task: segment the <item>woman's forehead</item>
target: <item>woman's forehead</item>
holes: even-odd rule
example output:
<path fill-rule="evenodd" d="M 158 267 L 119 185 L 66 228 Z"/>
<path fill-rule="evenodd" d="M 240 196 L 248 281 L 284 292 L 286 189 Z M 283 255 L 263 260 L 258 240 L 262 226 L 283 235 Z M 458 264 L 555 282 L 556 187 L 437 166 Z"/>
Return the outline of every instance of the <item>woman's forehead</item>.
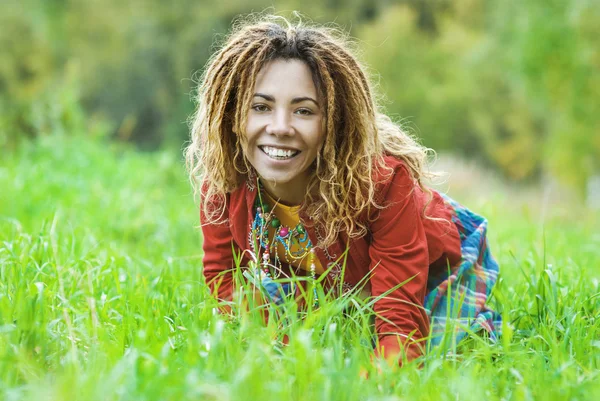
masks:
<path fill-rule="evenodd" d="M 256 77 L 254 90 L 254 94 L 259 93 L 267 94 L 276 97 L 288 97 L 309 96 L 316 99 L 318 94 L 313 79 L 312 73 L 308 65 L 304 62 L 300 60 L 294 59 L 287 60 L 283 59 L 276 59 L 266 63 L 259 72 Z"/>

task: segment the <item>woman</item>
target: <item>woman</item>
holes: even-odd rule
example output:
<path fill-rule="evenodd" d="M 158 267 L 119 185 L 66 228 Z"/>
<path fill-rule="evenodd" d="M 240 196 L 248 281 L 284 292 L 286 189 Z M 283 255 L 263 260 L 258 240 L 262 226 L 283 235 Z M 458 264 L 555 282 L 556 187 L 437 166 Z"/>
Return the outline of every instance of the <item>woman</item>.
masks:
<path fill-rule="evenodd" d="M 487 250 L 485 220 L 423 185 L 428 151 L 379 111 L 367 76 L 347 44 L 335 30 L 292 24 L 281 18 L 269 17 L 262 21 L 238 26 L 209 62 L 199 88 L 199 101 L 186 154 L 188 168 L 201 196 L 200 212 L 204 239 L 204 277 L 220 300 L 232 299 L 234 254 L 244 254 L 243 266 L 252 265 L 258 268 L 246 277 L 259 278 L 271 302 L 278 303 L 294 288 L 273 283 L 275 277 L 304 274 L 311 282 L 322 276 L 325 289 L 337 295 L 367 280 L 366 292 L 375 298 L 377 345 L 374 352 L 389 359 L 404 357 L 410 360 L 422 354 L 427 338 L 435 345 L 446 328 L 447 310 L 453 310 L 453 323 L 465 323 L 473 329 L 483 327 L 494 335 L 493 320 L 497 317 L 484 307 L 499 269 Z M 464 295 L 461 305 L 450 305 L 449 288 Z M 458 337 L 465 335 L 458 324 Z M 309 297 L 317 304 L 316 292 Z"/>

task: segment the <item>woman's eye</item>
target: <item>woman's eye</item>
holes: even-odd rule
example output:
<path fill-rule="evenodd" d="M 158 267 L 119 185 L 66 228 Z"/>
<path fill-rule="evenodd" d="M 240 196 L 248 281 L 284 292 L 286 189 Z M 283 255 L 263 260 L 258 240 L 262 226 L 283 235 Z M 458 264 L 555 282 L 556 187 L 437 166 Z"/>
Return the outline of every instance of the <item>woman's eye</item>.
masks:
<path fill-rule="evenodd" d="M 259 104 L 252 106 L 252 108 L 255 111 L 260 112 L 264 112 L 268 111 L 268 107 L 266 105 L 262 104 Z"/>
<path fill-rule="evenodd" d="M 296 113 L 302 115 L 307 115 L 305 116 L 311 115 L 313 114 L 312 110 L 303 108 L 297 110 Z"/>

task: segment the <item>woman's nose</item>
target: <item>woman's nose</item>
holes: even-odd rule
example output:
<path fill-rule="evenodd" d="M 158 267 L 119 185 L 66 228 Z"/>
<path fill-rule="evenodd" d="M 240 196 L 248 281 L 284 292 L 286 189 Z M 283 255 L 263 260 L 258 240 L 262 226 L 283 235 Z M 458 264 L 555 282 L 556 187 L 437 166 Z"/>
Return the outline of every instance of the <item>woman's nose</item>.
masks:
<path fill-rule="evenodd" d="M 273 113 L 266 130 L 268 134 L 277 135 L 290 135 L 294 132 L 291 124 L 290 116 L 284 111 L 278 111 Z"/>

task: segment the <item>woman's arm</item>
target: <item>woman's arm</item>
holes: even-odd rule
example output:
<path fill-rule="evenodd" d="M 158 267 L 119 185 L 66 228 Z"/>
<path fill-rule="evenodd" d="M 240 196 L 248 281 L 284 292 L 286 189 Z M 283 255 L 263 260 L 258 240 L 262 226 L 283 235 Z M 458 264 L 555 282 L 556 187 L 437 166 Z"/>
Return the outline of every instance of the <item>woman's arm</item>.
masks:
<path fill-rule="evenodd" d="M 375 353 L 389 360 L 404 354 L 408 360 L 421 355 L 425 344 L 415 342 L 427 336 L 429 331 L 429 320 L 423 306 L 428 276 L 428 252 L 426 236 L 421 217 L 421 210 L 415 189 L 416 185 L 403 164 L 399 164 L 390 180 L 383 187 L 381 192 L 384 196 L 384 209 L 378 211 L 377 219 L 371 224 L 372 240 L 369 251 L 370 260 L 372 296 L 377 297 L 390 292 L 375 303 L 376 327 L 379 343 Z M 399 289 L 395 287 L 406 281 Z"/>
<path fill-rule="evenodd" d="M 233 289 L 233 271 L 234 265 L 233 250 L 235 245 L 232 234 L 229 227 L 229 217 L 227 208 L 225 208 L 223 217 L 219 223 L 208 223 L 201 207 L 200 217 L 203 239 L 203 248 L 204 252 L 203 261 L 203 273 L 206 282 L 219 300 L 231 300 Z"/>
<path fill-rule="evenodd" d="M 239 248 L 234 240 L 230 229 L 228 208 L 226 207 L 223 215 L 219 223 L 210 223 L 201 209 L 200 220 L 202 225 L 204 258 L 203 259 L 203 273 L 206 282 L 217 299 L 221 301 L 232 301 L 234 297 L 234 288 L 238 283 L 234 283 L 234 272 L 236 268 L 234 260 L 234 252 L 239 252 Z M 256 286 L 252 286 L 252 290 L 250 297 L 253 301 L 253 305 L 259 307 L 266 302 L 264 295 Z M 221 311 L 227 314 L 231 312 L 231 305 L 223 303 L 220 307 Z M 262 312 L 266 322 L 268 317 L 265 309 Z M 248 302 L 244 298 L 243 302 L 248 308 Z M 247 261 L 247 258 L 242 258 L 242 262 Z"/>

